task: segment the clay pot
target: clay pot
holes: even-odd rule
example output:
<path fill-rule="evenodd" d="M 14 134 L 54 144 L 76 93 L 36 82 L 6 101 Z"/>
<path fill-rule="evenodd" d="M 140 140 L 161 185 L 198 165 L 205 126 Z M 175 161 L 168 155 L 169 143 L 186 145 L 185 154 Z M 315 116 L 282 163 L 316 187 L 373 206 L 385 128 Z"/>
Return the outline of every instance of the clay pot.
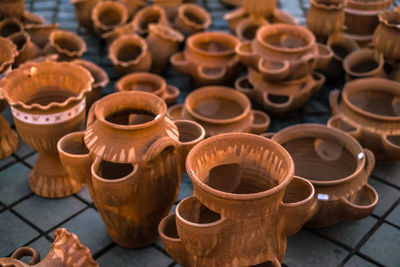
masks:
<path fill-rule="evenodd" d="M 24 28 L 23 24 L 18 20 L 15 18 L 5 18 L 7 19 L 3 19 L 0 23 L 0 36 L 5 38 L 9 38 L 13 35 L 15 34 L 22 33 Z"/>
<path fill-rule="evenodd" d="M 146 6 L 146 0 L 118 0 L 125 5 L 128 11 L 129 17 L 131 18 L 141 9 Z"/>
<path fill-rule="evenodd" d="M 400 94 L 398 90 L 400 83 L 384 79 L 374 78 L 367 78 L 365 79 L 358 79 L 347 83 L 344 88 L 342 93 L 341 100 L 339 100 L 340 91 L 336 90 L 331 92 L 330 97 L 330 104 L 333 112 L 333 116 L 328 122 L 328 126 L 341 129 L 356 138 L 362 146 L 367 148 L 373 151 L 378 162 L 391 161 L 400 159 L 400 125 L 399 100 Z"/>
<path fill-rule="evenodd" d="M 237 25 L 235 29 L 235 35 L 242 41 L 253 41 L 256 36 L 257 30 L 261 27 L 269 24 L 266 19 L 245 18 L 244 17 Z"/>
<path fill-rule="evenodd" d="M 44 197 L 55 198 L 66 197 L 80 190 L 83 185 L 72 180 L 61 165 L 57 152 L 56 144 L 59 139 L 67 133 L 83 129 L 85 117 L 85 93 L 90 91 L 93 80 L 89 72 L 79 66 L 69 63 L 50 62 L 26 63 L 10 73 L 0 82 L 0 86 L 3 90 L 4 95 L 10 104 L 16 128 L 21 137 L 27 145 L 40 153 L 29 179 L 29 184 L 32 190 L 37 194 Z"/>
<path fill-rule="evenodd" d="M 148 34 L 149 30 L 149 25 L 152 24 L 164 24 L 162 25 L 168 24 L 168 19 L 165 11 L 162 7 L 155 5 L 157 6 L 149 6 L 142 9 L 136 14 L 132 22 L 134 29 L 136 33 L 142 36 L 146 36 Z"/>
<path fill-rule="evenodd" d="M 90 31 L 93 31 L 93 21 L 91 20 L 91 16 L 93 9 L 100 0 L 70 0 L 70 4 L 74 5 L 75 11 L 75 15 L 77 20 L 80 25 Z"/>
<path fill-rule="evenodd" d="M 270 261 L 277 267 L 283 261 L 286 245 L 286 236 L 293 234 L 317 211 L 313 185 L 302 178 L 293 177 L 294 165 L 289 153 L 276 143 L 263 137 L 244 133 L 231 133 L 212 137 L 195 146 L 189 153 L 186 163 L 187 171 L 193 183 L 194 192 L 192 196 L 181 201 L 176 208 L 176 213 L 163 219 L 159 227 L 160 236 L 167 253 L 177 262 L 186 266 L 250 266 Z"/>
<path fill-rule="evenodd" d="M 25 26 L 33 24 L 36 25 L 44 24 L 45 22 L 45 21 L 44 17 L 40 16 L 40 15 L 29 12 L 24 12 L 23 16 L 21 20 L 21 21 Z"/>
<path fill-rule="evenodd" d="M 153 4 L 156 5 L 161 6 L 166 12 L 167 16 L 170 21 L 173 21 L 177 14 L 178 7 L 182 4 L 183 0 L 153 0 Z"/>
<path fill-rule="evenodd" d="M 311 0 L 310 3 L 311 5 L 308 11 L 307 16 L 307 27 L 313 32 L 317 39 L 325 43 L 329 36 L 342 31 L 343 26 L 345 17 L 344 12 L 344 0 Z"/>
<path fill-rule="evenodd" d="M 0 265 L 5 266 L 28 267 L 28 266 L 47 267 L 55 266 L 60 267 L 68 267 L 72 266 L 81 267 L 97 267 L 100 265 L 93 259 L 89 249 L 85 246 L 81 244 L 79 238 L 74 234 L 69 232 L 63 228 L 58 228 L 54 233 L 55 240 L 51 245 L 47 256 L 42 260 L 40 260 L 40 254 L 35 249 L 28 247 L 22 247 L 18 249 L 8 258 L 0 258 Z M 24 257 L 32 257 L 27 264 L 19 260 Z"/>
<path fill-rule="evenodd" d="M 0 6 L 0 14 L 4 17 L 14 17 L 18 19 L 21 19 L 23 16 L 25 9 L 25 7 L 24 0 L 2 0 Z"/>
<path fill-rule="evenodd" d="M 123 77 L 116 82 L 115 87 L 116 91 L 141 91 L 153 93 L 163 99 L 168 105 L 175 103 L 179 95 L 179 89 L 173 86 L 167 84 L 164 78 L 158 75 L 150 73 L 144 72 L 138 72 L 136 73 L 128 74 Z"/>
<path fill-rule="evenodd" d="M 162 73 L 167 67 L 169 63 L 169 58 L 175 53 L 179 50 L 180 43 L 184 41 L 184 36 L 179 32 L 168 26 L 160 24 L 149 24 L 149 33 L 146 39 L 147 44 L 150 52 L 152 56 L 152 66 L 151 68 L 153 72 Z M 162 47 L 162 49 L 159 48 Z"/>
<path fill-rule="evenodd" d="M 269 114 L 278 117 L 286 116 L 291 114 L 302 107 L 314 93 L 318 91 L 323 85 L 325 81 L 325 77 L 321 74 L 316 72 L 303 78 L 296 80 L 286 82 L 274 83 L 268 82 L 262 79 L 261 75 L 252 69 L 249 69 L 247 77 L 241 77 L 236 81 L 235 86 L 237 90 L 247 95 L 252 102 L 257 104 Z"/>
<path fill-rule="evenodd" d="M 18 55 L 15 59 L 13 65 L 14 68 L 18 67 L 20 64 L 32 59 L 36 58 L 36 57 L 38 53 L 38 49 L 36 45 L 31 42 L 31 38 L 30 37 L 26 32 L 16 34 L 12 35 L 9 39 L 17 46 L 18 51 Z"/>
<path fill-rule="evenodd" d="M 185 35 L 186 37 L 196 33 L 201 32 L 208 28 L 211 25 L 212 21 L 210 14 L 206 10 L 200 6 L 195 4 L 183 4 L 179 6 L 174 22 L 174 27 Z"/>
<path fill-rule="evenodd" d="M 346 73 L 346 80 L 351 80 L 359 78 L 378 77 L 384 77 L 385 75 L 383 68 L 384 64 L 384 60 L 382 54 L 376 51 L 369 49 L 360 49 L 355 51 L 354 51 L 347 56 L 346 57 L 343 62 L 343 68 Z"/>
<path fill-rule="evenodd" d="M 278 0 L 271 0 L 267 1 L 263 0 L 242 0 L 242 5 L 246 13 L 250 14 L 250 16 L 257 17 L 269 17 L 273 12 L 277 5 Z"/>
<path fill-rule="evenodd" d="M 114 65 L 114 67 L 119 74 L 122 75 L 133 72 L 138 72 L 149 71 L 151 67 L 152 62 L 152 58 L 147 45 L 146 41 L 138 35 L 134 34 L 124 35 L 113 41 L 109 48 L 108 55 Z"/>
<path fill-rule="evenodd" d="M 315 196 L 318 202 L 318 211 L 315 215 L 306 225 L 310 227 L 325 227 L 336 223 L 342 219 L 355 220 L 360 220 L 370 215 L 374 209 L 378 201 L 378 195 L 374 188 L 368 184 L 368 178 L 374 168 L 375 158 L 372 152 L 367 149 L 363 149 L 356 139 L 339 130 L 316 124 L 301 124 L 288 127 L 280 131 L 272 137 L 272 141 L 276 142 L 283 146 L 290 154 L 294 160 L 295 168 L 295 175 L 306 179 L 312 183 L 316 191 Z"/>
<path fill-rule="evenodd" d="M 318 55 L 318 59 L 316 63 L 315 70 L 325 72 L 323 71 L 327 71 L 327 67 L 328 69 L 330 63 L 333 59 L 334 55 L 334 53 L 329 46 L 321 44 L 322 43 L 317 43 Z"/>
<path fill-rule="evenodd" d="M 389 63 L 393 65 L 397 65 L 400 61 L 400 29 L 397 27 L 400 23 L 400 13 L 393 11 L 387 11 L 379 14 L 379 20 L 380 22 L 374 34 L 373 42 L 375 49 L 382 53 L 385 59 L 385 63 Z"/>
<path fill-rule="evenodd" d="M 59 60 L 64 61 L 68 61 L 80 58 L 86 51 L 86 43 L 82 37 L 77 34 L 73 32 L 61 30 L 52 31 L 49 37 L 49 42 L 44 50 L 46 54 L 59 53 Z"/>
<path fill-rule="evenodd" d="M 186 40 L 186 45 L 184 51 L 175 54 L 170 58 L 170 62 L 179 73 L 192 76 L 197 85 L 207 85 L 226 84 L 234 80 L 241 71 L 242 67 L 238 58 L 235 53 L 235 47 L 239 44 L 239 40 L 233 35 L 221 32 L 206 32 L 202 33 L 198 33 L 191 36 Z"/>
<path fill-rule="evenodd" d="M 100 35 L 126 23 L 128 19 L 128 12 L 126 8 L 123 4 L 119 2 L 109 1 L 99 1 L 93 8 L 91 14 L 91 18 L 95 32 Z"/>
<path fill-rule="evenodd" d="M 12 65 L 18 55 L 18 49 L 16 45 L 11 41 L 8 39 L 1 37 L 0 38 L 0 80 L 10 72 L 11 70 Z"/>
<path fill-rule="evenodd" d="M 39 48 L 41 55 L 45 55 L 44 50 L 44 49 L 50 41 L 50 36 L 53 31 L 58 30 L 59 26 L 58 22 L 57 24 L 41 25 L 43 24 L 30 24 L 25 27 L 26 32 L 31 36 L 31 41 Z"/>
<path fill-rule="evenodd" d="M 92 90 L 88 93 L 87 93 L 85 97 L 86 99 L 86 109 L 88 110 L 94 102 L 100 98 L 102 93 L 102 89 L 105 88 L 109 81 L 109 78 L 106 72 L 101 67 L 94 63 L 86 60 L 80 59 L 78 59 L 71 62 L 85 68 L 86 70 L 90 72 L 91 75 L 94 80 L 92 84 Z"/>
<path fill-rule="evenodd" d="M 115 28 L 112 30 L 105 33 L 101 35 L 101 38 L 106 40 L 106 41 L 109 47 L 113 41 L 119 37 L 128 34 L 133 34 L 135 33 L 135 29 L 133 24 L 134 23 L 130 22 L 126 24 Z"/>
<path fill-rule="evenodd" d="M 259 111 L 251 110 L 250 102 L 244 94 L 235 91 L 228 87 L 218 86 L 209 86 L 200 88 L 190 93 L 187 97 L 184 104 L 179 104 L 171 107 L 168 111 L 168 115 L 173 119 L 186 119 L 196 121 L 205 128 L 207 137 L 213 136 L 224 133 L 235 132 L 250 132 L 258 134 L 265 132 L 269 126 L 270 120 L 268 115 Z"/>

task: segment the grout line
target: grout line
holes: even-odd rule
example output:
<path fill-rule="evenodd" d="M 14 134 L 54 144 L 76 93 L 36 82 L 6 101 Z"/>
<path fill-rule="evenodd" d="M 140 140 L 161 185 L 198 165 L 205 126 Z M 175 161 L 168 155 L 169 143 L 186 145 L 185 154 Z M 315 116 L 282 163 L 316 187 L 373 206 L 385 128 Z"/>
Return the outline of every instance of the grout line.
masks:
<path fill-rule="evenodd" d="M 93 257 L 96 260 L 116 246 L 117 246 L 116 243 L 112 242 L 112 243 L 106 246 L 99 251 L 94 254 Z"/>
<path fill-rule="evenodd" d="M 47 234 L 49 234 L 54 231 L 61 226 L 71 220 L 84 212 L 90 208 L 88 207 L 84 207 L 84 208 L 71 216 L 65 219 L 61 222 L 54 226 L 50 229 L 45 232 Z"/>
<path fill-rule="evenodd" d="M 373 179 L 385 184 L 386 185 L 391 186 L 389 187 L 393 187 L 399 190 L 400 190 L 400 186 L 398 186 L 389 182 L 386 180 L 376 176 L 377 175 L 372 174 L 369 176 L 373 178 Z"/>

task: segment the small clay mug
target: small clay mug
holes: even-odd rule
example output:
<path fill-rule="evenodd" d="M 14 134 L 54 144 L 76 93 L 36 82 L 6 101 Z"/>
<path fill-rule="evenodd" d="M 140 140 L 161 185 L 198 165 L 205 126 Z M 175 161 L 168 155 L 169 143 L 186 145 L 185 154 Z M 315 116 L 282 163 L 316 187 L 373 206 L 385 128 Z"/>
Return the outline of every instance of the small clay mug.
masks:
<path fill-rule="evenodd" d="M 209 27 L 212 22 L 211 16 L 205 9 L 198 5 L 194 4 L 183 4 L 179 6 L 174 22 L 174 27 L 186 36 L 189 36 L 196 33 L 203 31 Z"/>
<path fill-rule="evenodd" d="M 385 75 L 383 68 L 384 64 L 384 60 L 383 55 L 379 52 L 375 50 L 367 49 L 360 49 L 356 50 L 348 55 L 346 57 L 343 61 L 343 68 L 346 73 L 346 80 L 351 80 L 361 78 L 384 77 Z"/>
<path fill-rule="evenodd" d="M 99 1 L 93 8 L 91 14 L 91 18 L 95 32 L 100 35 L 126 23 L 128 19 L 128 12 L 125 6 L 121 2 L 109 1 Z"/>
<path fill-rule="evenodd" d="M 61 30 L 56 30 L 51 32 L 48 45 L 46 46 L 44 50 L 46 54 L 50 54 L 55 53 L 59 54 L 59 61 L 68 61 L 80 58 L 85 53 L 87 48 L 86 43 L 82 37 L 77 34 L 73 32 Z"/>

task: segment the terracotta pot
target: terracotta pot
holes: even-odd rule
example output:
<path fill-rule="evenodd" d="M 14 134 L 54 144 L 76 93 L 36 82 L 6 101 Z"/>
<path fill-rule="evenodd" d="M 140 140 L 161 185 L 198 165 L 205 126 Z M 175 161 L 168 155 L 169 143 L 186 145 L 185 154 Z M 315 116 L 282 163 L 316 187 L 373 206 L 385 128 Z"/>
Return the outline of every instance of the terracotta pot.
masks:
<path fill-rule="evenodd" d="M 58 267 L 68 267 L 72 266 L 81 267 L 97 267 L 100 265 L 93 259 L 89 249 L 85 246 L 81 244 L 79 238 L 74 234 L 69 232 L 63 228 L 58 228 L 54 233 L 55 241 L 51 244 L 50 249 L 46 257 L 42 260 L 40 260 L 40 254 L 35 249 L 28 247 L 22 247 L 18 249 L 8 258 L 0 258 L 0 265 L 5 266 L 28 267 L 28 266 L 45 267 L 57 266 Z M 27 264 L 19 260 L 24 257 L 31 257 L 30 261 Z"/>
<path fill-rule="evenodd" d="M 234 80 L 241 71 L 242 67 L 238 58 L 235 53 L 235 47 L 239 44 L 239 40 L 233 35 L 221 32 L 205 32 L 203 33 L 198 33 L 191 36 L 186 40 L 186 45 L 184 51 L 175 54 L 170 58 L 170 62 L 178 72 L 184 74 L 192 76 L 197 85 L 207 85 L 226 84 Z"/>
<path fill-rule="evenodd" d="M 109 48 L 108 52 L 108 56 L 112 61 L 117 72 L 121 75 L 127 74 L 133 72 L 138 72 L 149 71 L 151 67 L 152 62 L 152 58 L 147 45 L 146 41 L 138 35 L 134 34 L 124 35 L 113 41 Z"/>
<path fill-rule="evenodd" d="M 113 41 L 121 36 L 129 34 L 134 34 L 135 32 L 134 24 L 131 22 L 125 24 L 121 26 L 117 27 L 112 30 L 105 33 L 101 35 L 101 38 L 106 40 L 106 41 L 109 47 Z"/>
<path fill-rule="evenodd" d="M 125 5 L 128 11 L 129 15 L 130 19 L 131 18 L 141 9 L 146 6 L 146 0 L 118 0 Z"/>
<path fill-rule="evenodd" d="M 343 68 L 346 73 L 346 80 L 351 80 L 359 78 L 378 77 L 386 77 L 383 69 L 384 63 L 383 55 L 376 51 L 369 49 L 359 49 L 347 55 L 343 62 Z"/>
<path fill-rule="evenodd" d="M 23 16 L 21 20 L 21 21 L 25 26 L 28 25 L 34 24 L 38 25 L 46 23 L 44 17 L 41 16 L 30 12 L 24 12 Z"/>
<path fill-rule="evenodd" d="M 77 34 L 73 32 L 61 30 L 52 31 L 49 37 L 49 42 L 44 50 L 46 54 L 50 54 L 55 53 L 59 54 L 59 60 L 64 61 L 68 61 L 80 58 L 85 53 L 87 48 L 84 39 Z"/>
<path fill-rule="evenodd" d="M 313 32 L 317 39 L 323 42 L 327 40 L 329 36 L 342 31 L 345 17 L 344 12 L 344 0 L 310 0 L 311 5 L 307 14 L 307 27 Z"/>
<path fill-rule="evenodd" d="M 379 14 L 379 20 L 380 22 L 374 34 L 373 42 L 375 49 L 382 53 L 385 59 L 385 63 L 389 63 L 393 65 L 397 65 L 400 61 L 400 57 L 399 53 L 400 49 L 400 29 L 397 27 L 400 23 L 400 13 L 393 11 L 387 11 Z"/>
<path fill-rule="evenodd" d="M 167 84 L 164 78 L 158 75 L 150 73 L 144 72 L 138 72 L 136 73 L 128 74 L 123 77 L 116 82 L 115 87 L 116 91 L 141 91 L 153 93 L 163 99 L 167 104 L 171 104 L 175 103 L 180 93 L 178 88 Z"/>
<path fill-rule="evenodd" d="M 250 68 L 247 77 L 241 77 L 236 81 L 235 86 L 237 90 L 247 95 L 252 102 L 261 106 L 267 113 L 276 117 L 281 117 L 289 115 L 303 106 L 313 94 L 319 90 L 323 85 L 325 81 L 325 77 L 321 74 L 316 72 L 301 79 L 291 81 L 278 83 L 271 83 L 263 80 L 260 74 Z"/>
<path fill-rule="evenodd" d="M 400 159 L 400 146 L 399 142 L 400 130 L 399 98 L 400 94 L 398 90 L 400 83 L 384 79 L 374 78 L 369 78 L 365 79 L 358 79 L 347 83 L 344 87 L 340 102 L 339 99 L 340 92 L 337 90 L 331 92 L 330 99 L 330 104 L 332 108 L 333 116 L 328 122 L 329 127 L 338 128 L 348 133 L 354 137 L 365 147 L 373 151 L 378 162 L 391 161 Z"/>
<path fill-rule="evenodd" d="M 189 36 L 196 33 L 201 32 L 208 28 L 211 25 L 212 21 L 210 14 L 206 10 L 200 6 L 195 4 L 183 4 L 179 6 L 174 22 L 174 27 L 185 35 L 185 36 Z"/>
<path fill-rule="evenodd" d="M 32 191 L 41 196 L 52 198 L 66 197 L 82 189 L 82 184 L 75 182 L 66 172 L 59 161 L 56 145 L 58 140 L 67 133 L 82 129 L 84 125 L 85 113 L 85 101 L 84 96 L 86 92 L 90 91 L 93 80 L 88 71 L 81 67 L 68 63 L 48 62 L 25 64 L 7 75 L 0 83 L 3 92 L 10 105 L 17 131 L 26 144 L 40 153 L 28 180 Z"/>
<path fill-rule="evenodd" d="M 24 0 L 5 0 L 1 1 L 0 9 L 0 13 L 5 17 L 14 17 L 18 19 L 21 19 L 23 16 L 25 9 L 25 7 Z"/>
<path fill-rule="evenodd" d="M 195 121 L 202 125 L 205 128 L 207 137 L 217 135 L 222 133 L 237 132 L 250 132 L 258 134 L 266 131 L 270 123 L 270 119 L 268 115 L 259 111 L 251 110 L 250 102 L 244 94 L 235 91 L 228 87 L 218 86 L 210 86 L 200 88 L 190 93 L 187 97 L 184 104 L 175 105 L 169 109 L 168 114 L 172 119 L 180 119 L 182 118 Z"/>
<path fill-rule="evenodd" d="M 91 18 L 95 32 L 100 35 L 126 23 L 128 19 L 128 12 L 126 8 L 123 4 L 119 2 L 109 1 L 99 1 L 93 8 L 91 14 Z"/>
<path fill-rule="evenodd" d="M 3 19 L 0 23 L 0 36 L 5 38 L 9 38 L 13 35 L 15 34 L 22 33 L 24 28 L 23 24 L 17 19 L 15 18 L 5 18 L 7 19 Z"/>
<path fill-rule="evenodd" d="M 149 24 L 149 33 L 146 39 L 147 44 L 150 52 L 152 56 L 152 66 L 151 68 L 153 72 L 162 73 L 167 67 L 169 63 L 169 58 L 175 53 L 179 50 L 180 43 L 184 41 L 184 36 L 179 32 L 168 26 L 160 24 Z M 161 46 L 164 49 L 160 49 Z"/>
<path fill-rule="evenodd" d="M 18 55 L 15 59 L 13 65 L 14 68 L 18 67 L 20 64 L 32 59 L 36 58 L 39 52 L 37 46 L 32 42 L 31 41 L 31 37 L 25 32 L 20 32 L 22 33 L 15 34 L 10 37 L 10 39 L 17 47 L 18 51 Z"/>
<path fill-rule="evenodd" d="M 152 0 L 153 4 L 156 5 L 161 6 L 166 12 L 167 16 L 170 21 L 173 21 L 177 14 L 178 7 L 183 3 L 183 0 Z"/>
<path fill-rule="evenodd" d="M 167 252 L 177 262 L 186 266 L 248 266 L 270 261 L 278 267 L 283 260 L 286 247 L 286 236 L 293 234 L 317 211 L 313 185 L 302 178 L 293 178 L 294 164 L 289 154 L 278 144 L 260 136 L 242 133 L 231 133 L 212 137 L 195 146 L 189 153 L 186 163 L 187 171 L 193 183 L 194 192 L 192 196 L 181 201 L 176 208 L 176 213 L 167 217 L 160 223 L 159 232 Z"/>
<path fill-rule="evenodd" d="M 102 93 L 102 89 L 105 88 L 109 81 L 109 78 L 107 73 L 101 67 L 94 63 L 86 60 L 80 59 L 78 59 L 71 62 L 85 68 L 86 70 L 90 72 L 91 75 L 94 80 L 92 84 L 92 90 L 88 93 L 87 93 L 85 97 L 86 99 L 86 109 L 88 110 L 94 102 L 100 98 Z"/>
<path fill-rule="evenodd" d="M 235 29 L 235 35 L 242 41 L 252 41 L 256 37 L 256 33 L 259 28 L 265 25 L 269 24 L 267 20 L 263 19 L 247 18 L 243 18 L 237 25 Z"/>
<path fill-rule="evenodd" d="M 267 1 L 263 0 L 242 0 L 242 5 L 244 9 L 250 16 L 257 17 L 266 17 L 270 16 L 273 12 L 277 5 L 278 0 L 271 0 Z"/>
<path fill-rule="evenodd" d="M 329 67 L 330 62 L 333 60 L 334 54 L 334 53 L 329 46 L 321 44 L 322 43 L 317 43 L 318 55 L 318 60 L 317 60 L 315 69 L 318 71 L 322 72 L 326 72 L 328 67 Z"/>
<path fill-rule="evenodd" d="M 41 24 L 30 24 L 25 27 L 26 32 L 31 36 L 31 41 L 36 44 L 40 51 L 41 55 L 44 55 L 44 49 L 49 42 L 51 33 L 59 28 L 59 24 L 58 23 L 56 24 L 43 25 Z"/>
<path fill-rule="evenodd" d="M 370 215 L 374 209 L 378 201 L 378 195 L 373 187 L 367 184 L 368 178 L 374 168 L 375 158 L 372 152 L 367 149 L 363 149 L 356 139 L 339 130 L 316 124 L 300 124 L 285 128 L 273 136 L 272 140 L 283 146 L 290 154 L 294 160 L 295 168 L 295 175 L 306 179 L 312 183 L 316 191 L 315 196 L 318 203 L 318 211 L 315 215 L 306 225 L 310 227 L 325 227 L 336 223 L 342 219 L 357 220 L 364 218 Z"/>
<path fill-rule="evenodd" d="M 91 16 L 93 9 L 100 0 L 70 0 L 70 4 L 74 5 L 75 11 L 75 15 L 78 22 L 81 26 L 89 30 L 89 31 L 93 31 L 94 30 L 93 25 L 93 21 L 91 20 Z"/>
<path fill-rule="evenodd" d="M 168 24 L 168 19 L 165 10 L 161 7 L 156 5 L 154 6 L 149 6 L 142 9 L 136 14 L 132 22 L 134 29 L 136 33 L 142 36 L 146 36 L 149 32 L 149 25 L 152 24 L 164 24 L 162 25 Z"/>

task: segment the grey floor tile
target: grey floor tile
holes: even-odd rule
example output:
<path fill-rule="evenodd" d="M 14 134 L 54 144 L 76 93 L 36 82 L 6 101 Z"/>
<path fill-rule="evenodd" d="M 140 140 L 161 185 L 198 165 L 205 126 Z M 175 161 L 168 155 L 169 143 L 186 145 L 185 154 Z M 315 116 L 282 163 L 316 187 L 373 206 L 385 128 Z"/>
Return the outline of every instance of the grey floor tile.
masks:
<path fill-rule="evenodd" d="M 373 172 L 373 175 L 390 183 L 400 187 L 400 161 L 397 162 L 388 164 L 384 164 L 376 165 Z"/>
<path fill-rule="evenodd" d="M 181 200 L 192 195 L 193 193 L 193 187 L 192 182 L 189 177 L 186 173 L 184 173 L 181 178 L 181 182 L 179 191 L 178 195 L 177 200 Z"/>
<path fill-rule="evenodd" d="M 360 252 L 376 260 L 380 263 L 386 266 L 400 266 L 400 231 L 392 226 L 387 224 L 382 224 L 377 230 L 367 241 L 361 248 Z"/>
<path fill-rule="evenodd" d="M 12 156 L 7 157 L 5 158 L 0 160 L 0 168 L 5 167 L 7 165 L 9 165 L 17 161 L 16 160 L 13 156 Z"/>
<path fill-rule="evenodd" d="M 156 249 L 152 247 L 148 247 L 143 249 L 127 249 L 117 246 L 116 246 L 107 252 L 103 255 L 97 260 L 100 266 L 140 266 L 147 267 L 157 266 L 161 267 L 163 266 L 167 266 L 174 261 L 168 257 L 161 252 Z"/>
<path fill-rule="evenodd" d="M 38 232 L 23 221 L 9 211 L 8 210 L 0 213 L 0 257 L 7 256 L 18 248 L 22 246 L 39 235 Z"/>
<path fill-rule="evenodd" d="M 7 205 L 9 205 L 22 198 L 28 195 L 32 192 L 29 187 L 28 180 L 29 174 L 31 170 L 27 167 L 21 163 L 16 163 L 11 166 L 0 172 L 0 201 Z"/>
<path fill-rule="evenodd" d="M 19 146 L 16 152 L 15 153 L 18 157 L 22 158 L 29 154 L 33 152 L 34 150 L 28 146 L 28 145 L 24 143 L 22 139 L 20 137 L 19 142 Z"/>
<path fill-rule="evenodd" d="M 51 242 L 49 241 L 44 237 L 40 237 L 40 238 L 28 245 L 28 247 L 34 248 L 34 249 L 38 251 L 42 260 L 48 253 L 50 248 Z"/>
<path fill-rule="evenodd" d="M 86 205 L 82 202 L 74 197 L 70 197 L 61 199 L 46 199 L 36 195 L 26 200 L 25 200 L 14 207 L 13 209 L 21 215 L 44 231 L 47 231 L 84 208 Z"/>
<path fill-rule="evenodd" d="M 93 201 L 90 195 L 87 185 L 85 185 L 82 190 L 81 190 L 76 194 L 80 197 L 89 203 L 93 203 Z"/>
<path fill-rule="evenodd" d="M 386 220 L 400 227 L 400 205 L 396 205 L 398 206 L 387 216 L 389 217 L 386 217 Z"/>
<path fill-rule="evenodd" d="M 39 156 L 39 153 L 35 153 L 35 154 L 25 159 L 24 161 L 30 165 L 30 166 L 34 167 L 36 161 Z"/>
<path fill-rule="evenodd" d="M 376 207 L 374 211 L 373 210 L 373 214 L 380 216 L 382 216 L 394 203 L 398 199 L 400 191 L 396 189 L 374 179 L 369 179 L 369 184 L 373 186 L 377 192 L 379 196 L 379 199 Z"/>
<path fill-rule="evenodd" d="M 346 267 L 371 267 L 378 266 L 356 255 L 353 255 L 350 259 L 350 260 L 343 265 Z"/>

